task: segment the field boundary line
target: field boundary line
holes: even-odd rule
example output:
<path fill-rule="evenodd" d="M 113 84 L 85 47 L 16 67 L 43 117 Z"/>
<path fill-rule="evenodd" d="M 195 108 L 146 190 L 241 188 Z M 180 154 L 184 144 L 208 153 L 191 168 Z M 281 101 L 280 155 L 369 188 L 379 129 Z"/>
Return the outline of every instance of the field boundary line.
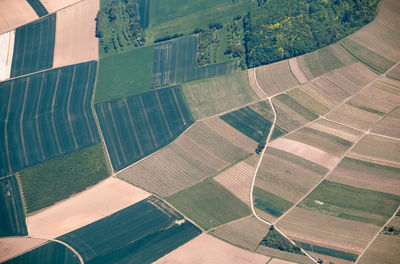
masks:
<path fill-rule="evenodd" d="M 388 223 L 396 217 L 396 215 L 400 208 L 400 206 L 398 206 L 398 207 L 393 214 L 388 220 L 379 230 L 375 235 L 370 241 L 368 244 L 359 255 L 356 261 L 355 260 L 355 264 L 357 264 L 361 258 L 367 250 L 372 244 L 376 239 L 382 231 L 388 224 Z"/>
<path fill-rule="evenodd" d="M 272 102 L 272 97 L 267 97 L 267 99 L 270 105 L 273 112 L 274 118 L 272 125 L 271 125 L 269 133 L 265 143 L 265 146 L 260 156 L 260 158 L 255 169 L 250 190 L 250 205 L 252 213 L 255 217 L 255 218 L 264 223 L 270 226 L 274 224 L 270 222 L 265 220 L 258 216 L 254 207 L 254 203 L 253 194 L 256 177 L 264 155 L 274 130 L 277 118 L 277 114 L 276 113 L 275 108 Z M 276 230 L 291 243 L 291 244 L 296 246 L 296 243 L 285 234 L 279 229 L 276 226 L 275 229 Z M 304 250 L 300 247 L 299 247 L 302 252 L 303 253 L 315 263 L 317 263 L 317 261 L 310 255 Z M 258 85 L 261 90 L 262 90 L 257 81 L 256 74 L 255 76 L 256 84 Z M 254 69 L 254 73 L 255 75 L 255 71 Z M 264 93 L 266 96 L 265 92 Z"/>
<path fill-rule="evenodd" d="M 232 221 L 222 224 L 218 226 L 216 226 L 206 231 L 207 234 L 213 231 L 218 228 L 226 226 L 226 225 L 234 223 L 247 218 L 251 218 L 253 215 L 251 214 L 246 216 L 245 216 L 238 219 L 236 219 Z"/>

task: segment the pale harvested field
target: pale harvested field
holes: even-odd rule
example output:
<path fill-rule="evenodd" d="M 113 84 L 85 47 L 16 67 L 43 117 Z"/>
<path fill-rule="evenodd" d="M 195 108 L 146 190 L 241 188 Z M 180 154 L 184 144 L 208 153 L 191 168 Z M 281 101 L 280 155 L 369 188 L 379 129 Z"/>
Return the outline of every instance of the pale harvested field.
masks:
<path fill-rule="evenodd" d="M 367 95 L 370 89 L 372 90 L 375 89 L 372 85 L 359 94 L 352 98 L 348 103 L 351 105 L 355 106 L 359 106 L 368 108 L 374 112 L 374 111 L 379 114 L 381 114 L 378 112 L 382 112 L 381 116 L 382 115 L 388 113 L 393 110 L 396 106 L 396 105 L 384 100 L 381 100 Z"/>
<path fill-rule="evenodd" d="M 320 115 L 327 114 L 325 113 L 329 112 L 329 108 L 326 105 L 314 98 L 300 87 L 291 90 L 287 92 L 287 94 L 299 103 L 309 109 L 316 114 Z"/>
<path fill-rule="evenodd" d="M 395 167 L 400 167 L 400 141 L 379 136 L 369 134 L 364 137 L 352 150 L 349 156 L 354 157 L 364 158 L 372 161 L 376 160 L 379 163 L 384 162 L 388 163 L 388 165 L 392 163 L 394 165 L 399 164 Z"/>
<path fill-rule="evenodd" d="M 320 119 L 313 123 L 308 125 L 308 127 L 323 132 L 330 134 L 335 135 L 346 140 L 353 142 L 357 141 L 358 139 L 362 134 L 360 131 L 341 125 L 335 123 L 325 119 Z"/>
<path fill-rule="evenodd" d="M 292 73 L 290 69 L 289 64 L 287 60 L 278 62 L 256 68 L 255 69 L 258 83 L 262 89 L 267 95 L 267 96 L 271 96 L 284 91 L 299 84 L 296 78 Z"/>
<path fill-rule="evenodd" d="M 296 264 L 293 262 L 284 260 L 273 258 L 275 259 L 273 259 L 268 263 L 271 264 Z"/>
<path fill-rule="evenodd" d="M 311 161 L 324 167 L 330 169 L 335 167 L 339 163 L 340 159 L 333 155 L 324 151 L 314 147 L 297 141 L 284 138 L 279 138 L 269 144 L 269 147 L 275 148 L 284 151 L 288 152 L 301 157 L 307 160 Z"/>
<path fill-rule="evenodd" d="M 265 256 L 247 251 L 229 244 L 211 236 L 206 234 L 202 234 L 194 239 L 187 243 L 155 262 L 158 264 L 165 264 L 169 263 L 174 264 L 184 264 L 188 263 L 195 264 L 201 264 L 205 263 L 209 264 L 232 263 L 245 264 L 256 263 L 265 264 L 271 258 Z"/>
<path fill-rule="evenodd" d="M 272 222 L 276 220 L 277 218 L 271 215 L 264 211 L 257 208 L 255 208 L 255 213 L 256 211 L 257 216 L 264 220 L 266 220 L 266 221 L 271 223 Z"/>
<path fill-rule="evenodd" d="M 379 230 L 378 226 L 326 215 L 316 212 L 296 207 L 292 211 L 279 221 L 278 226 L 286 234 L 293 239 L 303 241 L 309 243 L 344 251 L 351 252 L 359 254 L 372 238 Z"/>
<path fill-rule="evenodd" d="M 250 190 L 253 176 L 255 171 L 255 167 L 251 166 L 243 161 L 217 175 L 214 179 L 215 180 L 231 192 L 237 197 L 245 203 L 249 205 L 250 203 Z"/>
<path fill-rule="evenodd" d="M 108 178 L 95 186 L 68 199 L 26 218 L 29 235 L 46 238 L 54 238 L 77 229 L 103 218 L 127 207 L 149 196 L 150 194 L 138 188 L 115 178 Z"/>
<path fill-rule="evenodd" d="M 0 37 L 0 81 L 2 81 L 9 78 L 10 77 L 12 62 L 13 52 L 14 48 L 15 34 L 15 30 L 9 32 L 1 34 Z"/>
<path fill-rule="evenodd" d="M 374 264 L 378 263 L 393 264 L 398 264 L 400 257 L 400 236 L 396 236 L 386 235 L 380 234 L 376 240 L 371 245 L 360 259 L 358 263 L 361 264 Z"/>
<path fill-rule="evenodd" d="M 55 43 L 54 52 L 53 67 L 58 67 L 94 60 L 98 60 L 98 40 L 95 36 L 96 23 L 95 18 L 99 9 L 99 0 L 86 0 L 62 10 L 57 13 Z"/>
<path fill-rule="evenodd" d="M 288 132 L 289 132 L 296 129 L 301 126 L 309 122 L 309 120 L 308 120 L 280 101 L 276 98 L 272 98 L 272 100 L 273 105 L 274 105 L 277 117 L 276 125 Z"/>
<path fill-rule="evenodd" d="M 251 216 L 226 224 L 222 226 L 218 227 L 209 233 L 223 240 L 238 246 L 252 250 L 255 250 L 256 248 L 267 233 L 269 226 L 258 220 L 254 216 Z"/>
<path fill-rule="evenodd" d="M 398 80 L 400 80 L 400 64 L 399 64 L 386 74 L 390 77 L 393 78 L 394 78 Z"/>
<path fill-rule="evenodd" d="M 47 240 L 31 238 L 23 237 L 7 237 L 5 238 L 0 238 L 0 262 L 2 262 L 20 255 L 23 253 L 35 248 L 47 242 Z"/>
<path fill-rule="evenodd" d="M 375 113 L 368 112 L 352 106 L 348 104 L 343 104 L 327 115 L 326 117 L 331 120 L 350 126 L 357 128 L 361 130 L 366 131 L 372 128 L 378 120 L 382 118 L 382 116 Z"/>
<path fill-rule="evenodd" d="M 295 203 L 310 190 L 310 188 L 318 182 L 328 170 L 302 158 L 289 153 L 270 148 L 266 151 L 257 176 L 255 185 L 260 188 L 291 202 Z"/>
<path fill-rule="evenodd" d="M 309 80 L 301 68 L 299 62 L 297 58 L 292 58 L 290 59 L 289 60 L 289 64 L 291 71 L 301 85 L 302 84 L 308 82 Z"/>
<path fill-rule="evenodd" d="M 1 0 L 0 17 L 0 34 L 4 33 L 21 26 L 30 22 L 38 18 L 38 16 L 26 0 Z"/>
<path fill-rule="evenodd" d="M 381 5 L 379 11 L 377 19 L 378 20 L 383 23 L 387 26 L 396 30 L 400 31 L 400 16 L 398 15 L 400 12 L 400 2 L 397 0 L 385 0 Z"/>
<path fill-rule="evenodd" d="M 256 78 L 255 69 L 250 69 L 246 72 L 248 72 L 248 77 L 250 86 L 259 98 L 260 99 L 265 99 L 266 97 L 263 91 L 259 85 L 257 83 Z"/>
<path fill-rule="evenodd" d="M 273 258 L 277 258 L 288 261 L 292 261 L 288 263 L 290 263 L 295 262 L 293 263 L 310 264 L 314 264 L 314 262 L 306 256 L 292 253 L 284 251 L 282 251 L 264 246 L 259 246 L 256 252 L 273 257 Z M 279 263 L 281 262 L 276 262 Z"/>
<path fill-rule="evenodd" d="M 356 61 L 353 56 L 348 53 L 343 47 L 337 44 L 333 44 L 329 46 L 328 45 L 328 50 L 334 54 L 343 64 L 348 65 L 352 64 L 352 63 L 356 62 Z"/>
<path fill-rule="evenodd" d="M 400 140 L 400 108 L 398 108 L 395 110 L 386 117 L 376 125 L 372 132 L 392 137 L 399 138 Z"/>
<path fill-rule="evenodd" d="M 323 260 L 323 263 L 329 263 L 331 262 L 337 264 L 353 264 L 354 262 L 348 260 L 340 259 L 342 258 L 337 258 L 330 256 L 319 254 L 309 251 L 306 252 L 310 254 L 310 255 L 317 259 L 319 259 Z"/>
<path fill-rule="evenodd" d="M 69 6 L 82 1 L 88 1 L 86 0 L 40 0 L 40 1 L 49 13 L 52 13 Z"/>
<path fill-rule="evenodd" d="M 238 147 L 252 153 L 256 148 L 257 146 L 257 142 L 238 131 L 225 122 L 219 118 L 210 118 L 203 121 L 203 124 L 216 133 L 222 136 L 227 140 L 237 147 Z"/>
<path fill-rule="evenodd" d="M 344 159 L 339 165 L 328 177 L 328 180 L 352 186 L 356 187 L 388 193 L 394 194 L 400 196 L 400 175 L 398 171 L 388 170 L 381 168 L 363 166 L 363 165 Z"/>
<path fill-rule="evenodd" d="M 374 98 L 379 102 L 383 102 L 391 107 L 394 107 L 400 104 L 400 82 L 386 78 L 384 78 L 379 81 L 375 83 L 367 89 L 361 92 L 360 94 L 373 98 Z"/>
<path fill-rule="evenodd" d="M 339 102 L 329 95 L 317 85 L 311 82 L 300 86 L 298 88 L 300 89 L 311 97 L 327 107 L 329 109 L 333 108 L 336 104 L 340 103 Z"/>

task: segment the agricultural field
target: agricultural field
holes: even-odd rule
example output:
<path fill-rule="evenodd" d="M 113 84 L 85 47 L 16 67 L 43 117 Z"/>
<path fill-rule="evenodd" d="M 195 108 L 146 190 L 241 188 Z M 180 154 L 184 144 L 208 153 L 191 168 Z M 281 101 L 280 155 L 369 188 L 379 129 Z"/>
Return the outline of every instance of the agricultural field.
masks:
<path fill-rule="evenodd" d="M 15 38 L 14 51 L 11 72 L 11 77 L 16 77 L 22 75 L 31 73 L 45 69 L 51 68 L 53 64 L 54 47 L 56 28 L 56 14 L 52 14 L 41 19 L 16 29 Z"/>
<path fill-rule="evenodd" d="M 395 64 L 388 59 L 361 45 L 355 42 L 348 38 L 345 38 L 338 43 L 342 46 L 351 54 L 363 63 L 380 73 L 383 73 Z"/>
<path fill-rule="evenodd" d="M 14 31 L 7 32 L 0 35 L 0 81 L 2 81 L 9 78 L 10 77 L 12 61 L 14 45 L 15 37 L 15 30 L 12 30 Z"/>
<path fill-rule="evenodd" d="M 22 199 L 16 177 L 13 175 L 1 178 L 0 179 L 0 191 L 1 195 L 0 199 L 1 203 L 0 209 L 0 213 L 2 221 L 0 223 L 0 236 L 22 236 L 27 235 L 27 230 L 25 222 L 25 215 L 23 207 Z"/>
<path fill-rule="evenodd" d="M 336 258 L 336 261 L 349 261 L 349 263 L 355 262 L 357 259 L 357 255 L 353 253 L 350 253 L 342 251 L 324 247 L 316 245 L 298 241 L 295 242 L 305 250 L 310 252 L 311 255 L 316 254 L 314 253 L 320 254 L 323 256 L 328 256 Z M 315 257 L 318 258 L 318 256 Z"/>
<path fill-rule="evenodd" d="M 309 81 L 317 77 L 334 70 L 342 67 L 347 66 L 354 62 L 354 60 L 351 55 L 346 52 L 342 47 L 336 44 L 332 45 L 302 56 L 297 58 L 301 69 L 306 76 Z"/>
<path fill-rule="evenodd" d="M 400 139 L 400 108 L 396 108 L 377 124 L 372 131 L 372 132 L 387 136 L 398 138 Z"/>
<path fill-rule="evenodd" d="M 68 7 L 79 2 L 81 0 L 40 0 L 40 1 L 49 13 L 53 13 L 57 11 Z"/>
<path fill-rule="evenodd" d="M 99 69 L 94 102 L 97 103 L 127 96 L 133 95 L 150 90 L 152 77 L 152 72 L 154 48 L 151 46 L 137 49 L 125 53 L 117 54 L 113 56 L 102 58 L 99 63 Z"/>
<path fill-rule="evenodd" d="M 230 165 L 248 157 L 249 153 L 253 152 L 257 144 L 253 141 L 227 125 L 223 128 L 219 124 L 224 122 L 215 117 L 214 119 L 195 124 L 169 145 L 122 171 L 117 174 L 117 177 L 132 184 L 163 197 L 169 196 L 173 194 L 196 184 L 216 174 Z M 156 162 L 159 166 L 153 166 Z M 223 131 L 215 130 L 222 128 Z"/>
<path fill-rule="evenodd" d="M 240 263 L 247 263 L 262 264 L 269 263 L 270 257 L 245 250 L 227 243 L 207 234 L 203 234 L 155 262 L 157 264 L 167 264 L 206 263 L 236 263 L 240 260 Z"/>
<path fill-rule="evenodd" d="M 296 77 L 297 81 L 301 84 L 305 83 L 309 81 L 309 78 L 306 76 L 305 71 L 302 70 L 300 65 L 299 58 L 295 57 L 288 60 L 291 72 Z"/>
<path fill-rule="evenodd" d="M 205 28 L 214 23 L 227 23 L 232 21 L 234 17 L 246 15 L 252 5 L 251 1 L 247 0 L 240 0 L 232 2 L 231 0 L 222 0 L 212 1 L 206 0 L 196 1 L 192 3 L 182 0 L 176 1 L 166 0 L 152 0 L 150 3 L 150 8 L 149 27 L 146 31 L 146 35 L 147 41 L 151 43 L 155 41 L 183 34 L 190 34 L 199 28 Z"/>
<path fill-rule="evenodd" d="M 95 36 L 95 19 L 99 6 L 99 0 L 86 0 L 70 7 L 57 12 L 54 49 L 53 67 L 59 67 L 94 60 L 98 60 L 98 40 Z"/>
<path fill-rule="evenodd" d="M 242 71 L 229 75 L 212 78 L 205 80 L 199 80 L 186 83 L 181 86 L 186 100 L 195 120 L 206 118 L 217 114 L 222 113 L 241 106 L 258 100 L 258 97 L 250 86 L 248 77 L 246 73 Z"/>
<path fill-rule="evenodd" d="M 140 189 L 113 177 L 111 177 L 72 197 L 26 218 L 29 235 L 35 237 L 55 238 L 99 220 L 107 216 L 138 202 L 150 196 L 150 194 Z"/>
<path fill-rule="evenodd" d="M 167 88 L 145 93 L 138 95 L 96 104 L 95 106 L 102 131 L 114 171 L 118 171 L 124 168 L 169 143 L 193 123 L 190 112 L 185 103 L 180 87 L 170 87 Z"/>
<path fill-rule="evenodd" d="M 44 16 L 48 14 L 47 10 L 46 10 L 40 1 L 41 0 L 27 0 L 27 1 L 30 5 L 35 11 L 38 16 L 40 17 Z"/>
<path fill-rule="evenodd" d="M 34 10 L 26 0 L 5 0 L 1 2 L 2 6 L 0 10 L 0 17 L 2 18 L 0 24 L 0 34 L 7 32 L 21 26 L 34 20 L 38 18 L 38 16 Z"/>
<path fill-rule="evenodd" d="M 258 67 L 254 69 L 256 76 L 257 83 L 267 96 L 272 96 L 285 91 L 299 84 L 300 84 L 292 73 L 287 60 L 279 62 L 263 66 Z"/>
<path fill-rule="evenodd" d="M 400 237 L 398 231 L 400 228 L 400 218 L 398 212 L 395 217 L 386 225 L 384 229 L 366 251 L 360 259 L 358 263 L 363 264 L 382 263 L 395 264 L 400 256 Z"/>
<path fill-rule="evenodd" d="M 6 175 L 47 160 L 100 142 L 90 103 L 96 74 L 96 61 L 59 68 L 14 79 L 0 83 L 0 89 L 2 96 L 0 100 L 0 114 L 1 120 L 0 124 L 1 130 L 0 135 L 2 139 L 0 145 L 1 153 L 0 158 L 0 175 Z"/>
<path fill-rule="evenodd" d="M 226 224 L 216 228 L 208 233 L 223 240 L 240 247 L 254 251 L 258 246 L 260 242 L 264 237 L 267 233 L 269 226 L 263 223 L 254 217 L 250 216 Z"/>
<path fill-rule="evenodd" d="M 11 259 L 24 253 L 43 244 L 47 242 L 47 240 L 41 239 L 37 239 L 25 237 L 6 237 L 4 238 L 0 238 L 0 262 L 2 263 L 7 260 Z"/>
<path fill-rule="evenodd" d="M 309 85 L 300 86 L 290 90 L 286 94 L 295 101 L 299 104 L 303 106 L 316 115 L 323 115 L 329 112 L 329 105 L 325 104 L 322 100 L 313 96 L 312 92 L 310 92 L 308 87 L 312 88 L 312 84 L 307 84 Z"/>
<path fill-rule="evenodd" d="M 269 264 L 290 264 L 297 263 L 306 264 L 310 264 L 314 263 L 312 260 L 307 257 L 303 255 L 292 253 L 285 251 L 281 251 L 281 250 L 268 247 L 261 245 L 257 248 L 256 252 L 265 255 L 273 257 L 273 258 Z"/>
<path fill-rule="evenodd" d="M 3 264 L 12 264 L 33 263 L 64 263 L 79 264 L 80 262 L 78 257 L 72 251 L 62 244 L 57 242 L 49 242 L 41 246 L 21 255 L 7 261 Z"/>
<path fill-rule="evenodd" d="M 19 172 L 18 176 L 21 182 L 22 191 L 27 209 L 27 213 L 31 213 L 38 210 L 51 205 L 61 200 L 69 197 L 73 194 L 82 191 L 87 187 L 92 185 L 105 178 L 110 175 L 105 156 L 105 151 L 100 143 L 78 151 L 58 157 L 25 169 Z"/>
<path fill-rule="evenodd" d="M 397 66 L 392 69 L 392 70 L 387 73 L 387 77 L 388 76 L 394 79 L 400 80 L 400 65 L 397 65 Z"/>
<path fill-rule="evenodd" d="M 160 87 L 187 82 L 200 79 L 205 79 L 233 73 L 238 69 L 238 61 L 231 61 L 199 67 L 196 58 L 197 54 L 198 40 L 197 35 L 192 35 L 154 45 L 153 73 L 152 84 L 152 88 Z"/>
<path fill-rule="evenodd" d="M 197 223 L 201 227 L 206 230 L 232 221 L 251 214 L 248 206 L 219 184 L 211 179 L 198 184 L 175 194 L 167 198 L 166 200 L 188 217 Z"/>
<path fill-rule="evenodd" d="M 138 263 L 151 263 L 202 233 L 199 229 L 164 202 L 152 196 L 100 220 L 74 231 L 57 238 L 66 243 L 78 251 L 86 263 L 125 263 L 129 260 L 135 259 Z"/>

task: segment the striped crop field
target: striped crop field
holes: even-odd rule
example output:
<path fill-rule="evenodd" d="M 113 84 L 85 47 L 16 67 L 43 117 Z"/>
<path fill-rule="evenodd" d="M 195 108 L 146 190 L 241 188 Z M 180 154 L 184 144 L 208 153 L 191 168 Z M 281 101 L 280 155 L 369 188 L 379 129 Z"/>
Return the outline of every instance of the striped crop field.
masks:
<path fill-rule="evenodd" d="M 252 181 L 254 175 L 255 169 L 255 165 L 258 160 L 258 156 L 254 155 L 248 159 L 237 164 L 225 170 L 216 176 L 214 180 L 223 186 L 232 193 L 238 198 L 246 204 L 250 205 L 250 192 Z"/>
<path fill-rule="evenodd" d="M 198 123 L 193 126 L 177 139 L 166 147 L 126 169 L 120 172 L 117 177 L 132 184 L 159 195 L 165 197 L 187 188 L 212 176 L 231 164 L 247 157 L 256 147 L 256 143 L 228 125 L 226 125 L 226 129 L 220 133 L 211 129 L 220 123 L 224 124 L 223 121 L 216 122 L 207 119 L 207 123 Z M 241 148 L 242 143 L 246 148 Z M 235 145 L 238 141 L 241 145 Z M 155 162 L 159 165 L 154 166 Z"/>
<path fill-rule="evenodd" d="M 363 63 L 380 73 L 384 72 L 395 64 L 390 60 L 359 44 L 347 38 L 340 41 L 340 45 L 342 45 L 346 50 Z"/>
<path fill-rule="evenodd" d="M 41 19 L 16 29 L 14 51 L 11 72 L 11 77 L 16 77 L 22 75 L 32 73 L 41 70 L 51 68 L 53 64 L 53 62 L 56 21 L 56 14 L 52 14 Z"/>
<path fill-rule="evenodd" d="M 288 132 L 292 131 L 309 122 L 308 120 L 301 115 L 279 100 L 275 97 L 272 97 L 272 102 L 275 108 L 277 119 L 276 123 L 279 128 L 286 132 Z"/>
<path fill-rule="evenodd" d="M 46 71 L 0 83 L 0 90 L 3 95 L 0 99 L 0 111 L 1 123 L 0 138 L 2 138 L 0 145 L 1 152 L 0 157 L 0 175 L 19 171 L 24 168 L 38 163 L 91 145 L 100 142 L 99 137 L 90 105 L 96 73 L 96 61 Z"/>
<path fill-rule="evenodd" d="M 250 216 L 221 226 L 216 228 L 208 233 L 230 243 L 249 250 L 255 250 L 268 231 L 269 226 L 260 221 L 252 216 Z"/>
<path fill-rule="evenodd" d="M 279 250 L 261 245 L 257 248 L 256 252 L 264 255 L 273 257 L 273 259 L 268 263 L 273 264 L 290 264 L 294 263 L 307 264 L 313 264 L 314 262 L 308 257 L 304 255 L 297 254 Z"/>
<path fill-rule="evenodd" d="M 309 53 L 298 58 L 299 63 L 302 70 L 305 74 L 309 80 L 311 80 L 319 76 L 339 68 L 350 65 L 354 60 L 343 48 L 336 44 L 335 44 L 310 53 Z"/>
<path fill-rule="evenodd" d="M 197 52 L 197 36 L 190 36 L 170 41 L 155 45 L 154 50 L 152 87 L 155 88 L 201 79 L 211 78 L 216 76 L 230 74 L 234 72 L 238 69 L 238 61 L 232 61 L 199 67 L 196 60 Z"/>
<path fill-rule="evenodd" d="M 206 230 L 232 221 L 250 215 L 250 208 L 240 200 L 218 183 L 211 179 L 198 184 L 175 194 L 166 199 L 170 203 L 181 212 L 192 220 L 204 229 Z"/>
<path fill-rule="evenodd" d="M 392 69 L 392 70 L 387 73 L 387 77 L 388 76 L 395 79 L 400 80 L 400 65 L 397 65 L 397 66 Z"/>
<path fill-rule="evenodd" d="M 394 137 L 400 139 L 400 108 L 397 108 L 393 111 L 376 125 L 372 132 L 377 133 L 383 135 Z"/>
<path fill-rule="evenodd" d="M 222 76 L 205 80 L 199 80 L 183 84 L 182 88 L 185 98 L 194 118 L 196 120 L 208 117 L 240 107 L 243 105 L 259 100 L 256 94 L 250 86 L 248 76 L 246 72 L 242 71 L 230 75 Z"/>
<path fill-rule="evenodd" d="M 25 222 L 25 216 L 24 212 L 22 199 L 18 185 L 15 175 L 11 175 L 0 179 L 0 194 L 1 192 L 0 201 L 1 201 L 0 214 L 2 220 L 0 223 L 0 237 L 5 236 L 23 236 L 27 235 L 27 230 Z"/>
<path fill-rule="evenodd" d="M 192 122 L 192 118 L 183 98 L 180 87 L 171 87 L 137 95 L 96 104 L 95 106 L 112 164 L 114 170 L 118 171 L 169 143 L 185 130 Z"/>
<path fill-rule="evenodd" d="M 285 61 L 278 62 L 271 64 L 259 67 L 254 69 L 255 70 L 258 84 L 261 88 L 268 96 L 272 96 L 279 93 L 289 89 L 299 84 L 296 78 L 290 70 L 289 63 L 286 59 Z"/>
<path fill-rule="evenodd" d="M 57 239 L 66 243 L 78 251 L 86 263 L 101 263 L 105 264 L 120 263 L 129 263 L 133 259 L 139 263 L 151 263 L 172 251 L 176 248 L 192 239 L 200 234 L 201 230 L 187 220 L 179 213 L 158 198 L 152 196 L 150 197 L 86 226 L 61 236 Z"/>
<path fill-rule="evenodd" d="M 321 115 L 326 114 L 329 110 L 328 106 L 324 104 L 320 101 L 312 96 L 303 89 L 303 84 L 302 87 L 298 87 L 287 92 L 287 95 L 299 104 L 303 106 L 313 113 L 317 115 Z"/>

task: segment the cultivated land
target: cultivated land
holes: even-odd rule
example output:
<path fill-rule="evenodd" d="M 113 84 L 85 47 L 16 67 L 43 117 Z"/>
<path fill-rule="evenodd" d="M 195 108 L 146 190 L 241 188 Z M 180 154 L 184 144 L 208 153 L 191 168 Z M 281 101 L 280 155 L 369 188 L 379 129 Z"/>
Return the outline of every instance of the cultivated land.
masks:
<path fill-rule="evenodd" d="M 9 32 L 1 34 L 0 37 L 0 81 L 2 81 L 9 78 L 10 77 L 12 60 L 14 47 L 15 36 L 15 32 L 14 30 Z"/>
<path fill-rule="evenodd" d="M 397 108 L 392 112 L 376 125 L 372 132 L 377 133 L 384 135 L 393 137 L 398 138 L 400 139 L 400 108 Z"/>
<path fill-rule="evenodd" d="M 27 0 L 28 2 L 35 11 L 38 16 L 41 17 L 47 15 L 48 13 L 47 11 L 41 3 L 40 0 Z"/>
<path fill-rule="evenodd" d="M 267 233 L 269 226 L 263 223 L 254 217 L 250 216 L 239 220 L 231 222 L 216 228 L 208 233 L 230 243 L 246 249 L 252 250 L 252 251 L 256 249 L 260 242 L 265 236 Z"/>
<path fill-rule="evenodd" d="M 225 123 L 217 118 L 214 118 L 203 122 L 195 124 L 186 131 L 182 135 L 169 145 L 117 174 L 117 177 L 142 188 L 146 190 L 164 197 L 168 196 L 202 181 L 214 175 L 231 164 L 239 161 L 247 157 L 249 153 L 254 151 L 256 143 L 229 126 L 222 127 L 218 124 Z M 159 166 L 153 166 L 156 162 Z M 221 131 L 218 129 L 225 128 Z"/>
<path fill-rule="evenodd" d="M 0 146 L 1 151 L 0 160 L 0 175 L 5 175 L 61 155 L 87 147 L 100 141 L 90 104 L 96 73 L 96 61 L 59 68 L 14 79 L 0 83 L 0 90 L 3 95 L 0 99 L 0 114 L 1 120 L 0 125 L 1 129 L 0 134 L 1 141 Z"/>
<path fill-rule="evenodd" d="M 37 19 L 38 17 L 36 13 L 26 0 L 4 0 L 1 4 L 2 8 L 0 10 L 0 34 L 4 33 Z"/>
<path fill-rule="evenodd" d="M 16 29 L 14 51 L 11 72 L 11 77 L 16 77 L 22 75 L 32 73 L 41 70 L 51 68 L 53 64 L 54 47 L 56 28 L 56 14 L 53 14 Z"/>
<path fill-rule="evenodd" d="M 79 264 L 80 262 L 78 257 L 68 248 L 62 244 L 57 242 L 49 242 L 42 246 L 41 246 L 19 256 L 5 262 L 3 263 L 8 264 L 31 263 L 62 263 Z"/>
<path fill-rule="evenodd" d="M 52 13 L 70 6 L 81 1 L 82 0 L 40 0 L 40 1 L 49 13 Z M 83 0 L 86 1 L 88 0 Z"/>
<path fill-rule="evenodd" d="M 139 263 L 150 263 L 154 261 L 199 235 L 202 232 L 190 222 L 184 219 L 180 214 L 170 207 L 164 202 L 154 197 L 150 197 L 129 207 L 115 213 L 105 218 L 57 238 L 71 246 L 79 252 L 85 262 L 90 263 L 125 263 L 133 259 Z"/>
<path fill-rule="evenodd" d="M 0 201 L 1 201 L 0 212 L 1 219 L 0 226 L 0 236 L 15 236 L 19 235 L 22 236 L 27 235 L 27 229 L 25 223 L 25 216 L 21 197 L 20 192 L 16 178 L 13 174 L 11 176 L 0 178 L 0 194 L 1 192 Z"/>
<path fill-rule="evenodd" d="M 193 115 L 196 120 L 201 119 L 225 112 L 230 110 L 255 101 L 259 98 L 249 85 L 248 77 L 245 71 L 229 75 L 203 80 L 195 81 L 183 84 L 182 87 L 183 92 L 188 105 Z"/>
<path fill-rule="evenodd" d="M 22 254 L 27 251 L 37 247 L 45 243 L 46 241 L 47 240 L 22 237 L 8 237 L 6 238 L 0 238 L 0 261 L 2 262 Z"/>
<path fill-rule="evenodd" d="M 106 102 L 96 104 L 95 106 L 102 131 L 114 171 L 118 171 L 146 156 L 169 143 L 185 130 L 193 122 L 190 112 L 185 103 L 180 87 L 171 87 L 167 88 Z"/>
<path fill-rule="evenodd" d="M 55 238 L 99 220 L 142 200 L 148 197 L 150 194 L 142 190 L 115 178 L 111 177 L 88 189 L 72 197 L 26 218 L 29 235 L 33 237 L 50 238 Z"/>
<path fill-rule="evenodd" d="M 250 214 L 250 211 L 247 205 L 241 201 L 219 184 L 213 180 L 208 180 L 182 191 L 167 198 L 168 203 L 169 202 L 180 211 L 205 229 L 209 229 L 234 220 L 241 218 Z"/>
<path fill-rule="evenodd" d="M 290 69 L 292 73 L 296 78 L 299 83 L 302 84 L 308 82 L 309 79 L 307 77 L 302 69 L 301 69 L 299 61 L 297 57 L 293 58 L 292 58 L 288 60 L 290 68 Z"/>
<path fill-rule="evenodd" d="M 154 49 L 152 45 L 148 47 L 136 49 L 125 53 L 117 54 L 113 56 L 106 57 L 101 59 L 99 65 L 99 71 L 94 101 L 97 103 L 109 100 L 133 95 L 150 90 L 151 86 Z"/>
<path fill-rule="evenodd" d="M 291 252 L 282 251 L 261 245 L 257 248 L 257 253 L 273 257 L 272 261 L 268 263 L 287 264 L 297 263 L 306 264 L 310 264 L 314 263 L 311 259 L 306 256 L 298 254 L 290 253 Z M 275 258 L 279 258 L 280 259 L 275 259 Z"/>
<path fill-rule="evenodd" d="M 223 263 L 237 263 L 241 264 L 258 263 L 268 263 L 269 257 L 247 251 L 229 244 L 206 234 L 203 234 L 155 262 L 158 264 L 178 264 L 191 263 L 195 264 L 208 263 L 212 264 Z"/>
<path fill-rule="evenodd" d="M 62 156 L 56 158 L 22 170 L 18 174 L 21 181 L 24 198 L 28 213 L 30 213 L 48 206 L 52 205 L 58 201 L 67 198 L 73 194 L 82 191 L 87 187 L 95 184 L 109 175 L 109 170 L 105 156 L 103 147 L 100 143 L 90 147 Z"/>
<path fill-rule="evenodd" d="M 95 29 L 96 25 L 95 18 L 99 9 L 99 0 L 86 0 L 62 10 L 57 13 L 55 39 L 54 50 L 53 67 L 58 67 L 94 60 L 98 60 L 98 40 L 95 36 Z"/>

